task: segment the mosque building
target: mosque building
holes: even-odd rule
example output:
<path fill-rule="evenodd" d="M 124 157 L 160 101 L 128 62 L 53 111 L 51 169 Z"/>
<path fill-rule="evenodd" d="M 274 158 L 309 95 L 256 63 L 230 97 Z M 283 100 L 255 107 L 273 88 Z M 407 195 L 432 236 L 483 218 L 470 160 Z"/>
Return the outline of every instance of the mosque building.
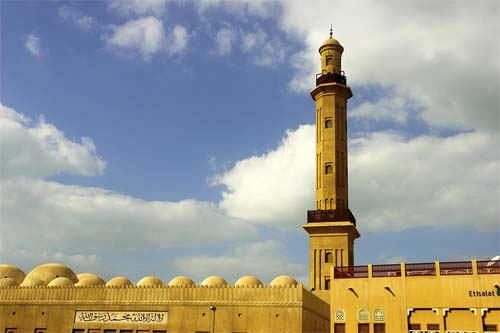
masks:
<path fill-rule="evenodd" d="M 500 257 L 482 261 L 414 263 L 401 263 L 389 265 L 354 265 L 354 242 L 360 235 L 348 202 L 347 129 L 347 100 L 353 95 L 341 66 L 343 46 L 331 35 L 320 47 L 321 71 L 316 78 L 316 86 L 310 93 L 316 104 L 316 209 L 307 212 L 307 222 L 303 227 L 310 236 L 310 287 L 305 287 L 288 275 L 278 276 L 266 286 L 255 276 L 245 276 L 230 284 L 220 276 L 210 276 L 197 285 L 189 277 L 179 276 L 164 284 L 158 277 L 148 276 L 134 284 L 125 277 L 115 277 L 106 282 L 96 274 L 77 273 L 64 265 L 55 263 L 40 265 L 27 274 L 15 266 L 0 263 L 0 333 L 274 333 L 297 332 L 372 333 L 461 333 L 500 332 Z"/>

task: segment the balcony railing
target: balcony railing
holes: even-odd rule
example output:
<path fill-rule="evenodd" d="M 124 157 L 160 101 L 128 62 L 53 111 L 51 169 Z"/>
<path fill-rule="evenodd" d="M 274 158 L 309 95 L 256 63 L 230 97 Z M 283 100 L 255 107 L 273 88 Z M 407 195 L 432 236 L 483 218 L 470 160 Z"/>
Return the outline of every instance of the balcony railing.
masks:
<path fill-rule="evenodd" d="M 436 272 L 435 263 L 412 263 L 408 264 L 405 264 L 406 277 L 407 276 L 432 276 L 436 275 Z"/>
<path fill-rule="evenodd" d="M 372 268 L 372 277 L 394 277 L 401 276 L 401 265 L 399 264 L 387 264 L 383 265 L 373 265 Z"/>
<path fill-rule="evenodd" d="M 472 262 L 468 261 L 464 261 L 466 262 L 444 262 L 440 263 L 440 274 L 443 275 L 471 275 L 472 273 Z"/>
<path fill-rule="evenodd" d="M 334 278 L 336 279 L 357 278 L 367 278 L 368 276 L 368 266 L 366 265 L 364 266 L 355 266 L 335 267 L 334 270 Z"/>
<path fill-rule="evenodd" d="M 481 261 L 477 261 L 477 268 L 478 274 L 500 274 L 500 260 L 489 260 L 485 261 L 483 260 Z"/>
<path fill-rule="evenodd" d="M 308 223 L 317 222 L 331 222 L 350 221 L 355 225 L 357 221 L 349 209 L 337 209 L 335 210 L 312 210 L 308 211 L 307 215 L 307 219 Z"/>
<path fill-rule="evenodd" d="M 345 77 L 343 70 L 341 74 L 333 73 L 320 73 L 316 74 L 316 85 L 322 84 L 325 83 L 339 83 L 345 85 L 347 84 L 346 75 Z"/>

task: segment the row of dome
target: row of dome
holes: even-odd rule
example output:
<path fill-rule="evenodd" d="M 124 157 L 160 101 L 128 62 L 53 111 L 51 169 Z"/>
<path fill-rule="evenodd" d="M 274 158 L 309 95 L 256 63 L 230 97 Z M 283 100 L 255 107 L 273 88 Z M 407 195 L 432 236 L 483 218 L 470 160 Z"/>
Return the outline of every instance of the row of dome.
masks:
<path fill-rule="evenodd" d="M 128 279 L 124 277 L 115 277 L 106 282 L 102 278 L 95 274 L 88 273 L 76 274 L 69 268 L 63 264 L 53 263 L 40 265 L 34 269 L 27 275 L 20 269 L 12 265 L 0 264 L 0 287 L 13 286 L 115 286 L 133 286 L 133 283 Z M 281 275 L 272 280 L 269 286 L 295 286 L 299 284 L 294 278 L 286 275 Z M 214 287 L 229 286 L 228 282 L 219 276 L 211 276 L 202 281 L 200 286 L 210 286 Z M 263 283 L 257 278 L 253 276 L 243 276 L 236 281 L 234 286 L 263 286 Z M 172 279 L 167 285 L 170 286 L 187 287 L 196 285 L 190 278 L 183 276 L 179 276 Z M 163 286 L 164 284 L 159 278 L 152 276 L 146 276 L 137 283 L 137 286 Z"/>

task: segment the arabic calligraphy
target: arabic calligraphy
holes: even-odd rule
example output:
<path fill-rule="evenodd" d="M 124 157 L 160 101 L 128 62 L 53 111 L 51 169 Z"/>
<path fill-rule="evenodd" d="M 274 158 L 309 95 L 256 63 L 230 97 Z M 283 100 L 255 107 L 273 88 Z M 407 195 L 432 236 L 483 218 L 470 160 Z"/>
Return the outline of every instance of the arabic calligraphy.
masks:
<path fill-rule="evenodd" d="M 75 319 L 75 323 L 167 323 L 168 312 L 140 312 L 118 311 L 76 311 Z"/>

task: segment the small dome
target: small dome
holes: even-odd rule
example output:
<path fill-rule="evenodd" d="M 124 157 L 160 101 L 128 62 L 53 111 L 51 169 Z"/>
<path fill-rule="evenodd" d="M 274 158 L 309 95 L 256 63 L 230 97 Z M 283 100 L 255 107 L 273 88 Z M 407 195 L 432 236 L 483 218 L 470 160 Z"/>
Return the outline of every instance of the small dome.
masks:
<path fill-rule="evenodd" d="M 12 265 L 4 264 L 0 264 L 0 279 L 5 278 L 10 278 L 14 279 L 17 283 L 18 285 L 22 283 L 26 275 L 22 270 Z"/>
<path fill-rule="evenodd" d="M 134 285 L 131 283 L 131 281 L 124 277 L 114 277 L 106 283 L 106 286 L 130 286 Z"/>
<path fill-rule="evenodd" d="M 1 278 L 0 281 L 0 287 L 18 286 L 19 285 L 17 281 L 15 279 L 8 277 L 4 278 Z"/>
<path fill-rule="evenodd" d="M 95 274 L 91 273 L 79 273 L 81 274 L 77 274 L 78 281 L 82 281 L 80 280 L 91 277 L 94 278 L 102 279 L 101 277 Z"/>
<path fill-rule="evenodd" d="M 26 277 L 23 281 L 20 286 L 24 287 L 39 286 L 46 286 L 47 284 L 43 281 L 39 279 Z"/>
<path fill-rule="evenodd" d="M 142 278 L 137 284 L 137 286 L 162 286 L 163 284 L 163 282 L 158 278 L 154 276 L 149 276 Z"/>
<path fill-rule="evenodd" d="M 227 281 L 222 278 L 223 277 L 215 276 L 209 276 L 211 277 L 207 277 L 200 285 L 204 286 L 208 286 L 217 287 L 224 286 L 228 285 Z"/>
<path fill-rule="evenodd" d="M 87 277 L 79 278 L 79 282 L 76 284 L 75 285 L 80 287 L 89 286 L 102 286 L 106 285 L 105 281 L 101 278 L 97 276 L 89 276 Z M 88 275 L 92 275 L 94 274 L 90 274 Z"/>
<path fill-rule="evenodd" d="M 295 286 L 299 284 L 293 277 L 286 275 L 282 275 L 277 277 L 271 281 L 270 286 Z"/>
<path fill-rule="evenodd" d="M 168 283 L 168 286 L 175 286 L 184 287 L 195 286 L 195 284 L 189 277 L 183 276 L 179 276 L 174 278 Z"/>
<path fill-rule="evenodd" d="M 237 286 L 263 286 L 263 284 L 257 277 L 248 275 L 249 276 L 244 276 L 240 278 L 236 281 L 234 285 Z"/>
<path fill-rule="evenodd" d="M 55 279 L 61 277 L 65 277 L 69 279 L 74 283 L 78 283 L 78 279 L 76 275 L 71 269 L 66 266 L 62 264 L 54 263 L 50 263 L 48 264 L 44 264 L 37 267 L 30 272 L 25 278 L 32 278 L 42 280 L 46 284 Z"/>
<path fill-rule="evenodd" d="M 48 286 L 50 287 L 69 286 L 73 286 L 74 284 L 74 282 L 70 279 L 66 277 L 58 277 L 49 282 Z"/>

